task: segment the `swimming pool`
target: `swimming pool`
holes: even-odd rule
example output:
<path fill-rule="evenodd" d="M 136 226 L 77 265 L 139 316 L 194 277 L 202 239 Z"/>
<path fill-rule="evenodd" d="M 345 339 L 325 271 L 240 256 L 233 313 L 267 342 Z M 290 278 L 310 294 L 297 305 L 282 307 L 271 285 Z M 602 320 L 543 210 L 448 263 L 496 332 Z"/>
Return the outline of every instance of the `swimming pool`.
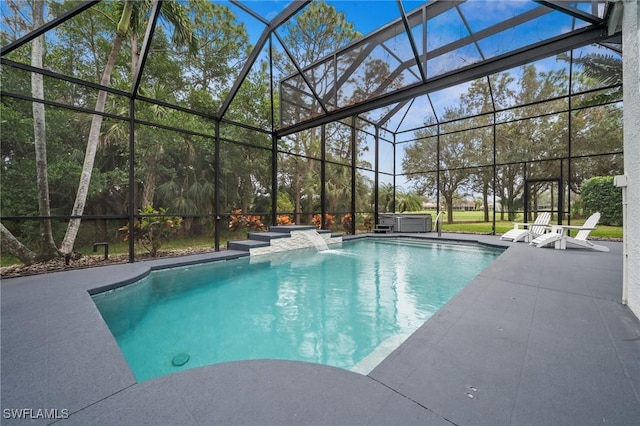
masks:
<path fill-rule="evenodd" d="M 257 359 L 283 359 L 319 363 L 367 373 L 493 261 L 504 250 L 479 245 L 426 242 L 412 239 L 368 238 L 344 243 L 339 249 L 320 252 L 312 248 L 273 255 L 244 258 L 152 272 L 149 276 L 133 284 L 93 296 L 94 301 L 118 343 L 137 380 L 142 381 L 184 369 L 230 361 Z"/>

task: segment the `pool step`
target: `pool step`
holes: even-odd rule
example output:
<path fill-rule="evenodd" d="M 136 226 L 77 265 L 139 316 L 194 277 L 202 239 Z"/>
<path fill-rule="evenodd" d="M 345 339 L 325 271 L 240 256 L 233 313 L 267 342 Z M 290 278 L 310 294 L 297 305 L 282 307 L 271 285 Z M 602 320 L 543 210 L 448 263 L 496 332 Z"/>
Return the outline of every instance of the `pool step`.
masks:
<path fill-rule="evenodd" d="M 228 250 L 250 251 L 251 248 L 266 247 L 270 246 L 270 242 L 255 240 L 247 239 L 249 240 L 228 241 L 227 246 Z"/>
<path fill-rule="evenodd" d="M 330 239 L 338 239 L 341 241 L 342 234 L 335 234 L 328 230 L 317 230 L 315 226 L 309 225 L 279 225 L 277 226 L 271 226 L 267 232 L 252 232 L 248 234 L 248 239 L 244 240 L 228 241 L 227 246 L 228 250 L 236 250 L 249 252 L 253 249 L 266 247 L 270 247 L 273 240 L 277 240 L 291 238 L 291 232 L 296 231 L 303 231 L 316 230 L 321 235 L 330 234 Z"/>
<path fill-rule="evenodd" d="M 269 232 L 290 234 L 293 231 L 297 231 L 312 230 L 317 228 L 311 225 L 276 225 L 269 228 Z M 318 230 L 319 233 L 326 230 Z"/>
<path fill-rule="evenodd" d="M 253 240 L 269 242 L 273 239 L 284 238 L 289 238 L 291 233 L 277 232 L 253 232 L 248 234 L 249 240 Z"/>

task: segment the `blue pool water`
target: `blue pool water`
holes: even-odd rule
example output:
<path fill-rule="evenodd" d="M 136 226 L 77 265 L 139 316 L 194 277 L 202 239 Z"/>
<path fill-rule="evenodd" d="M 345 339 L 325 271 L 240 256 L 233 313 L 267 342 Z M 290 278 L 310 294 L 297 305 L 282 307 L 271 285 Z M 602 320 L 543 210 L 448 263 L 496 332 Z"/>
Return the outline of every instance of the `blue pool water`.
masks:
<path fill-rule="evenodd" d="M 477 245 L 431 243 L 408 239 L 364 239 L 345 243 L 337 249 L 321 252 L 311 249 L 298 250 L 269 256 L 257 256 L 157 271 L 136 283 L 93 296 L 94 301 L 117 341 L 137 380 L 142 381 L 184 369 L 230 361 L 256 359 L 274 359 L 297 360 L 329 365 L 366 373 L 464 287 L 503 251 Z"/>

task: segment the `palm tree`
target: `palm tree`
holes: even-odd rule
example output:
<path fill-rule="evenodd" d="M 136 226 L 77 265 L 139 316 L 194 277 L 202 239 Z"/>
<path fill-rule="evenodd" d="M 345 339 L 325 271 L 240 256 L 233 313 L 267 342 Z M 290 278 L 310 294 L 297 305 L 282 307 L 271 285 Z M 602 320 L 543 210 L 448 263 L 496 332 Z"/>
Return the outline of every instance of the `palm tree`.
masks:
<path fill-rule="evenodd" d="M 113 70 L 118 58 L 119 53 L 126 36 L 130 37 L 133 52 L 132 63 L 137 65 L 137 42 L 145 28 L 144 21 L 154 3 L 150 0 L 141 1 L 127 0 L 119 4 L 120 17 L 111 49 L 103 73 L 100 84 L 106 87 L 110 85 Z M 97 113 L 93 115 L 89 133 L 83 166 L 71 216 L 79 216 L 83 214 L 88 192 L 102 125 L 103 116 L 99 114 L 105 111 L 107 92 L 100 90 L 98 94 L 95 107 Z M 177 46 L 186 46 L 192 54 L 197 51 L 196 40 L 185 6 L 175 1 L 163 1 L 161 8 L 161 15 L 174 26 L 172 42 Z M 60 248 L 62 254 L 69 255 L 72 251 L 81 221 L 78 217 L 69 221 L 68 228 Z"/>
<path fill-rule="evenodd" d="M 394 187 L 392 183 L 380 184 L 378 193 L 379 197 L 379 207 L 382 213 L 392 213 L 396 212 L 403 213 L 406 211 L 418 211 L 422 210 L 422 206 L 423 196 L 413 191 L 405 191 L 401 188 L 395 188 L 395 199 L 394 196 Z"/>
<path fill-rule="evenodd" d="M 37 102 L 32 102 L 32 108 L 34 132 L 34 142 L 36 162 L 36 169 L 39 211 L 40 216 L 46 217 L 50 216 L 50 201 L 48 184 L 47 161 L 47 149 L 45 127 L 45 109 L 44 104 Z M 43 260 L 51 259 L 58 254 L 52 231 L 51 221 L 46 219 L 40 221 L 40 229 L 42 237 L 39 258 Z M 37 68 L 43 68 L 43 55 L 44 35 L 34 39 L 31 45 L 31 65 Z M 44 99 L 44 90 L 43 75 L 32 71 L 31 76 L 32 94 L 35 99 Z M 34 29 L 41 27 L 44 23 L 44 2 L 35 1 L 31 3 Z"/>
<path fill-rule="evenodd" d="M 36 255 L 19 241 L 15 237 L 1 222 L 0 224 L 0 245 L 6 250 L 26 265 L 32 264 L 36 259 Z"/>
<path fill-rule="evenodd" d="M 422 210 L 422 205 L 423 197 L 415 192 L 411 191 L 407 192 L 401 190 L 396 192 L 397 202 L 397 208 L 402 214 L 406 211 L 418 211 Z"/>
<path fill-rule="evenodd" d="M 588 101 L 588 105 L 598 105 L 622 99 L 622 87 L 623 77 L 622 62 L 621 58 L 609 54 L 591 53 L 584 56 L 573 59 L 573 64 L 582 68 L 585 77 L 596 80 L 605 86 L 613 86 L 617 85 L 618 87 L 609 92 L 597 95 Z M 565 53 L 558 55 L 558 59 L 568 62 L 571 62 L 571 57 Z"/>

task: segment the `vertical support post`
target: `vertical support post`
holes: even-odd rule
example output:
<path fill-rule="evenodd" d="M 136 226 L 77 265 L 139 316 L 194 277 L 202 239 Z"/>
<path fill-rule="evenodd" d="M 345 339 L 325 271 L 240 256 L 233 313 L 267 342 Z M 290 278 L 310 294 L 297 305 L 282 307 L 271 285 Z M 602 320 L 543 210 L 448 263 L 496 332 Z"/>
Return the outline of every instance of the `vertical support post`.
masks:
<path fill-rule="evenodd" d="M 214 234 L 215 236 L 214 247 L 215 252 L 220 250 L 220 219 L 221 221 L 220 212 L 220 121 L 216 118 L 215 125 L 214 160 L 214 191 L 215 195 L 214 210 L 215 219 L 214 224 Z"/>
<path fill-rule="evenodd" d="M 392 171 L 393 169 L 393 203 L 392 201 L 393 208 L 393 212 L 395 215 L 396 211 L 396 170 L 395 166 L 396 160 L 395 161 L 396 149 L 396 133 L 394 133 L 393 136 L 393 145 L 392 143 L 393 150 L 393 154 L 392 158 L 393 164 Z"/>
<path fill-rule="evenodd" d="M 493 174 L 492 179 L 493 207 L 492 230 L 492 235 L 496 235 L 496 197 L 497 175 L 497 155 L 496 151 L 497 147 L 497 124 L 496 126 L 497 116 L 494 107 L 493 114 L 493 159 L 492 168 Z"/>
<path fill-rule="evenodd" d="M 376 125 L 375 127 L 374 146 L 375 151 L 374 156 L 374 169 L 375 173 L 374 178 L 374 225 L 379 223 L 379 159 L 379 137 L 380 127 Z"/>
<path fill-rule="evenodd" d="M 272 140 L 271 151 L 271 209 L 272 213 L 271 224 L 273 226 L 277 225 L 277 213 L 278 215 L 277 206 L 278 187 L 277 178 L 278 174 L 277 161 L 277 137 L 275 131 L 275 119 L 274 96 L 273 61 L 273 49 L 272 34 L 269 35 L 269 56 L 270 78 L 270 84 L 271 88 L 270 92 L 271 114 L 271 136 Z"/>
<path fill-rule="evenodd" d="M 271 160 L 271 181 L 271 194 L 272 192 L 271 202 L 272 218 L 271 223 L 273 226 L 277 225 L 277 216 L 278 212 L 277 210 L 278 184 L 277 180 L 278 174 L 278 168 L 277 137 L 274 131 L 271 134 L 272 139 Z"/>
<path fill-rule="evenodd" d="M 523 208 L 524 212 L 524 218 L 523 222 L 527 223 L 528 222 L 529 212 L 528 205 L 529 207 L 529 190 L 530 190 L 528 182 L 527 169 L 527 162 L 523 162 L 523 178 L 525 183 L 524 188 L 524 204 Z"/>
<path fill-rule="evenodd" d="M 351 224 L 351 234 L 355 236 L 356 228 L 356 222 L 355 218 L 356 210 L 356 155 L 356 136 L 357 138 L 356 129 L 356 116 L 352 116 L 351 125 L 352 123 L 351 140 L 351 210 L 351 215 L 352 219 Z"/>
<path fill-rule="evenodd" d="M 134 151 L 135 145 L 135 100 L 132 96 L 129 100 L 129 155 L 128 159 L 129 163 L 129 216 L 129 229 L 128 233 L 129 245 L 128 249 L 129 253 L 129 263 L 133 263 L 135 260 L 135 248 L 134 237 L 135 239 L 134 229 L 136 216 L 135 209 L 136 205 L 135 192 L 135 155 Z"/>
<path fill-rule="evenodd" d="M 562 159 L 560 161 L 560 176 L 558 184 L 559 185 L 558 192 L 558 223 L 559 225 L 563 223 L 564 215 L 564 189 L 563 191 L 564 181 L 563 175 L 564 169 L 564 163 Z M 569 165 L 571 161 L 571 156 L 569 153 Z M 568 218 L 569 222 L 570 222 L 570 217 Z M 569 168 L 570 171 L 570 165 Z"/>
<path fill-rule="evenodd" d="M 427 29 L 427 8 L 425 4 L 422 7 L 422 48 L 423 46 L 422 53 L 422 57 L 420 58 L 424 60 L 424 70 L 428 77 L 427 66 L 427 48 L 428 44 L 427 36 L 428 38 Z"/>
<path fill-rule="evenodd" d="M 440 138 L 441 132 L 440 125 L 438 122 L 437 126 L 436 149 L 436 163 L 437 161 L 436 168 L 436 201 L 437 213 L 441 212 L 440 197 Z"/>
<path fill-rule="evenodd" d="M 338 58 L 337 54 L 334 53 L 333 58 L 333 74 L 334 82 L 335 82 L 333 86 L 333 98 L 336 108 L 338 105 L 339 91 L 338 66 Z"/>
<path fill-rule="evenodd" d="M 572 95 L 573 89 L 572 91 L 573 59 L 573 50 L 570 51 L 569 72 L 569 86 L 568 109 L 568 139 L 567 144 L 568 156 L 567 179 L 568 184 L 567 187 L 567 211 L 568 217 L 567 224 L 571 226 L 571 192 L 572 170 Z M 563 219 L 563 212 L 564 210 L 563 199 L 558 199 L 559 207 L 559 224 L 561 224 Z M 562 189 L 559 190 L 559 194 L 565 193 L 563 188 L 564 180 L 562 161 L 561 162 L 560 183 Z"/>
<path fill-rule="evenodd" d="M 320 144 L 321 156 L 320 185 L 320 193 L 321 225 L 321 229 L 326 229 L 325 217 L 326 213 L 326 126 L 324 123 L 321 127 L 321 139 Z"/>

